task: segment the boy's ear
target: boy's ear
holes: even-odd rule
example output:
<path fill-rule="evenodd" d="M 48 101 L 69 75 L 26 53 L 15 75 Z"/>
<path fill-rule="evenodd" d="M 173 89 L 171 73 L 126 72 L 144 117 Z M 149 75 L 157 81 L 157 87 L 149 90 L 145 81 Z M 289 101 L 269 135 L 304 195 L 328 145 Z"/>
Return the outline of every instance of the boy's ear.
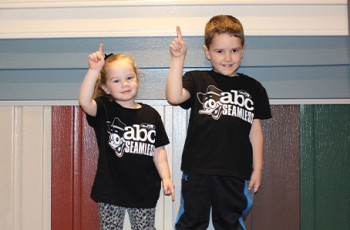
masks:
<path fill-rule="evenodd" d="M 206 46 L 207 45 L 203 45 L 203 49 L 207 59 L 210 60 L 211 60 L 211 59 L 210 55 L 209 50 Z"/>
<path fill-rule="evenodd" d="M 245 45 L 243 45 L 242 50 L 241 60 L 242 59 L 243 59 L 245 47 Z"/>

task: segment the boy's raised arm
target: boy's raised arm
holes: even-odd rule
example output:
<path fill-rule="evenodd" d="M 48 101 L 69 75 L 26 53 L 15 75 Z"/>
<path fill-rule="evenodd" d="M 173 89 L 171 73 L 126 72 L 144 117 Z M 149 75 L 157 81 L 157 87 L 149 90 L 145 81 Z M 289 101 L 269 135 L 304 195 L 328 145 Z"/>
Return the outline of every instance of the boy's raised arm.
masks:
<path fill-rule="evenodd" d="M 96 102 L 93 98 L 95 87 L 100 71 L 102 68 L 104 64 L 103 49 L 103 44 L 100 44 L 99 47 L 98 51 L 95 52 L 90 54 L 88 58 L 89 68 L 81 84 L 79 94 L 79 103 L 82 108 L 85 112 L 91 116 L 96 116 L 97 108 Z"/>
<path fill-rule="evenodd" d="M 177 36 L 170 45 L 171 63 L 166 86 L 166 98 L 170 104 L 179 104 L 189 99 L 190 95 L 188 91 L 183 88 L 182 79 L 183 70 L 187 48 L 182 36 L 182 33 L 180 27 L 175 28 L 177 32 Z"/>

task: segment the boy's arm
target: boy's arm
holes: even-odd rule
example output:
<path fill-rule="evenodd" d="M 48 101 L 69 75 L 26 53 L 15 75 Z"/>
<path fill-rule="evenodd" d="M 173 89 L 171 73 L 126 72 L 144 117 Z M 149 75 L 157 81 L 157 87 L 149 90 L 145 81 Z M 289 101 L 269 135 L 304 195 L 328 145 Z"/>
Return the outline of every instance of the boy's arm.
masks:
<path fill-rule="evenodd" d="M 248 188 L 249 190 L 254 189 L 255 194 L 258 191 L 261 184 L 262 177 L 263 161 L 263 133 L 260 119 L 254 119 L 251 129 L 250 134 L 250 140 L 252 144 L 253 152 L 253 170 Z"/>
<path fill-rule="evenodd" d="M 171 177 L 170 170 L 168 165 L 167 154 L 164 147 L 160 147 L 156 147 L 155 152 L 153 160 L 159 174 L 162 180 L 163 188 L 165 196 L 166 195 L 171 195 L 173 202 L 175 199 L 175 190 L 174 185 L 171 179 Z"/>
<path fill-rule="evenodd" d="M 104 64 L 104 59 L 102 54 L 103 52 L 103 46 L 101 43 L 99 46 L 99 50 L 89 55 L 89 68 L 84 78 L 80 87 L 79 94 L 79 103 L 82 108 L 84 112 L 91 116 L 96 116 L 97 110 L 97 106 L 95 101 L 93 98 L 95 87 L 100 71 Z"/>
<path fill-rule="evenodd" d="M 170 47 L 171 58 L 172 56 L 170 68 L 166 85 L 166 98 L 170 104 L 179 104 L 185 101 L 190 98 L 190 94 L 187 90 L 183 88 L 182 80 L 183 68 L 185 60 L 187 49 L 185 42 L 183 40 L 181 31 L 179 27 L 177 27 L 177 36 L 171 44 Z"/>

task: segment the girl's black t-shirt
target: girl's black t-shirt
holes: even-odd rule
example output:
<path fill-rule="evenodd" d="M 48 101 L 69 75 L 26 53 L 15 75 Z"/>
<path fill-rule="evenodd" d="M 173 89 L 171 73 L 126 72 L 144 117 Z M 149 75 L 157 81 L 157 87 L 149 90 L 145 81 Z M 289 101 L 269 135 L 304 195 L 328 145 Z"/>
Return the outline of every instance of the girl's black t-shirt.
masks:
<path fill-rule="evenodd" d="M 99 151 L 97 170 L 91 194 L 92 199 L 97 202 L 102 202 L 125 207 L 140 208 L 155 208 L 159 195 L 161 183 L 161 179 L 155 166 L 153 159 L 155 148 L 169 144 L 169 141 L 161 117 L 157 111 L 148 105 L 140 103 L 141 109 L 128 109 L 121 106 L 119 104 L 104 97 L 100 97 L 96 99 L 97 107 L 97 113 L 96 117 L 87 116 L 88 124 L 94 128 Z"/>
<path fill-rule="evenodd" d="M 252 171 L 252 146 L 249 137 L 250 130 L 254 119 L 266 119 L 271 118 L 271 112 L 268 97 L 265 89 L 257 80 L 242 74 L 232 77 L 222 75 L 213 71 L 191 71 L 186 73 L 183 77 L 183 87 L 188 90 L 191 95 L 190 99 L 180 105 L 186 109 L 191 108 L 191 112 L 182 159 L 181 169 L 186 172 L 193 173 L 228 176 L 233 176 L 244 179 L 249 179 Z"/>

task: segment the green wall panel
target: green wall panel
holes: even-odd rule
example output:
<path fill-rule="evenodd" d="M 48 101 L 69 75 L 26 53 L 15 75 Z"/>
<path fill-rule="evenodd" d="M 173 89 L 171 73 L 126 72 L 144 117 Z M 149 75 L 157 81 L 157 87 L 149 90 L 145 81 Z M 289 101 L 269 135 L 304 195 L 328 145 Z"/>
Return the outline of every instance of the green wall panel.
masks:
<path fill-rule="evenodd" d="M 350 105 L 309 105 L 307 106 L 301 106 L 301 229 L 304 230 L 341 230 L 350 229 Z"/>

